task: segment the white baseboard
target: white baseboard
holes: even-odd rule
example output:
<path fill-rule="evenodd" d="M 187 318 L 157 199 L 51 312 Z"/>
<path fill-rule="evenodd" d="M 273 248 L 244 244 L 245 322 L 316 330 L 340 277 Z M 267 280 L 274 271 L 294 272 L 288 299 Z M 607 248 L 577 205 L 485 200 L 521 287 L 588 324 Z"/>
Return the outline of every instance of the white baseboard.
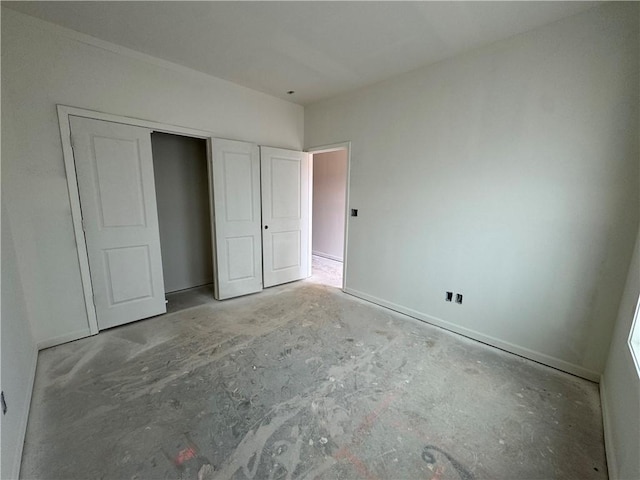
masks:
<path fill-rule="evenodd" d="M 20 425 L 17 438 L 18 444 L 13 461 L 11 478 L 18 479 L 20 474 L 21 462 L 28 421 L 36 371 L 38 354 L 38 349 L 34 348 L 31 356 L 31 360 L 28 373 L 29 375 L 28 383 L 29 387 L 26 397 L 23 404 L 25 407 L 22 413 L 20 421 Z"/>
<path fill-rule="evenodd" d="M 92 335 L 91 330 L 88 328 L 76 331 L 66 334 L 39 341 L 37 345 L 38 350 L 40 350 L 72 341 L 82 338 L 84 338 Z"/>
<path fill-rule="evenodd" d="M 343 258 L 325 253 L 323 252 L 315 251 L 316 250 L 312 251 L 313 255 L 322 257 L 326 258 L 340 262 L 343 262 Z"/>
<path fill-rule="evenodd" d="M 600 381 L 600 373 L 585 368 L 548 355 L 525 348 L 481 333 L 452 323 L 430 315 L 399 305 L 393 303 L 350 288 L 345 288 L 343 292 L 387 308 L 425 322 L 445 329 L 472 339 L 506 351 L 517 355 L 597 383 Z"/>
<path fill-rule="evenodd" d="M 55 337 L 38 342 L 32 353 L 28 376 L 29 374 L 28 383 L 29 386 L 26 397 L 22 403 L 25 407 L 21 415 L 20 423 L 17 440 L 18 444 L 13 461 L 11 478 L 19 478 L 22 457 L 28 422 L 37 366 L 38 354 L 39 350 L 89 336 L 92 334 L 89 329 L 83 329 L 72 333 Z"/>
<path fill-rule="evenodd" d="M 613 480 L 618 478 L 618 470 L 615 456 L 613 452 L 614 448 L 613 435 L 611 429 L 610 413 L 606 391 L 606 383 L 603 378 L 600 383 L 600 392 L 601 406 L 603 421 L 604 440 L 608 474 L 609 479 Z"/>

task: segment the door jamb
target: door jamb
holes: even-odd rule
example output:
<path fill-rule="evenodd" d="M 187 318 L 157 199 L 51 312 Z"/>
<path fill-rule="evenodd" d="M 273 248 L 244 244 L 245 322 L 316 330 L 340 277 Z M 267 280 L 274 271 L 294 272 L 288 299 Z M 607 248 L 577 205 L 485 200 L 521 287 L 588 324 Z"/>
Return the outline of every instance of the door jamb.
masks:
<path fill-rule="evenodd" d="M 60 130 L 64 163 L 71 210 L 72 220 L 77 250 L 81 280 L 90 335 L 96 335 L 99 331 L 89 267 L 87 246 L 82 225 L 82 216 L 72 143 L 70 123 L 70 116 L 74 116 L 148 128 L 154 131 L 158 132 L 188 136 L 207 140 L 207 166 L 210 186 L 209 193 L 211 203 L 213 198 L 212 183 L 212 161 L 210 144 L 215 135 L 210 132 L 163 123 L 72 107 L 58 104 L 57 111 Z M 215 238 L 215 223 L 211 217 L 212 238 Z M 214 252 L 214 273 L 216 265 Z M 215 272 L 213 283 L 217 282 Z"/>
<path fill-rule="evenodd" d="M 337 143 L 319 146 L 306 149 L 305 151 L 311 155 L 310 164 L 310 171 L 313 172 L 313 154 L 332 152 L 342 150 L 346 150 L 347 154 L 347 164 L 345 196 L 345 218 L 344 237 L 343 260 L 342 290 L 344 293 L 346 286 L 348 259 L 347 254 L 348 248 L 349 212 L 350 184 L 351 162 L 351 141 L 347 141 Z M 310 202 L 310 208 L 311 212 L 310 216 L 312 219 L 313 202 Z M 313 189 L 313 185 L 311 185 L 311 190 Z"/>

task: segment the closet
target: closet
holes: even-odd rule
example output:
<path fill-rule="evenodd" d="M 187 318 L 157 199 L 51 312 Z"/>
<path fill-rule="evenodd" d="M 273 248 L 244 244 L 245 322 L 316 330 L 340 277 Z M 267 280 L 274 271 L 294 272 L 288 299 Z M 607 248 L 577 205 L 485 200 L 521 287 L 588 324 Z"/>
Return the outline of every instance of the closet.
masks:
<path fill-rule="evenodd" d="M 152 132 L 151 139 L 154 174 L 165 293 L 170 293 L 213 283 L 212 236 L 209 193 L 206 140 L 196 138 L 157 132 Z"/>
<path fill-rule="evenodd" d="M 80 222 L 75 221 L 81 270 L 84 264 L 83 281 L 90 320 L 95 309 L 96 331 L 166 312 L 165 293 L 207 284 L 213 281 L 215 298 L 220 300 L 257 292 L 263 288 L 308 277 L 310 273 L 310 182 L 309 159 L 306 153 L 260 146 L 253 143 L 222 139 L 203 135 L 197 138 L 176 135 L 168 129 L 153 129 L 154 123 L 125 118 L 122 123 L 93 118 L 83 113 L 61 116 L 61 130 L 64 134 L 64 120 L 68 122 L 72 158 L 65 153 L 65 161 L 74 167 L 68 181 L 72 195 L 75 180 L 80 207 L 73 216 L 81 216 Z M 78 234 L 77 224 L 82 224 L 82 235 Z"/>

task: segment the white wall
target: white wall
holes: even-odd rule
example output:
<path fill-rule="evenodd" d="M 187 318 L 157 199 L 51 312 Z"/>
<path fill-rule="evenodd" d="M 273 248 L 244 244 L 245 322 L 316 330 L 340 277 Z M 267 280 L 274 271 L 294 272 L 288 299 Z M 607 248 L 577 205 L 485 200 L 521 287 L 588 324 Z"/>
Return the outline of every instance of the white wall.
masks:
<path fill-rule="evenodd" d="M 1 388 L 5 395 L 7 406 L 7 415 L 0 414 L 1 447 L 0 466 L 0 478 L 5 479 L 18 478 L 21 454 L 23 445 L 35 371 L 37 354 L 36 345 L 32 336 L 16 262 L 14 244 L 10 226 L 5 208 L 5 199 L 3 193 L 2 206 L 1 249 L 1 332 Z"/>
<path fill-rule="evenodd" d="M 622 293 L 638 223 L 638 3 L 619 3 L 607 5 L 355 92 L 309 106 L 305 109 L 305 145 L 311 146 L 351 141 L 350 208 L 359 208 L 359 217 L 349 219 L 347 291 L 562 369 L 597 380 L 603 370 L 613 324 Z M 443 301 L 446 290 L 464 293 L 463 305 Z"/>
<path fill-rule="evenodd" d="M 231 138 L 291 149 L 301 149 L 303 134 L 303 108 L 294 104 L 86 37 L 3 8 L 2 15 L 2 189 L 7 201 L 7 212 L 13 225 L 17 259 L 29 316 L 32 320 L 35 339 L 43 347 L 88 334 L 88 326 L 83 299 L 55 106 L 62 104 L 209 131 L 220 137 Z"/>
<path fill-rule="evenodd" d="M 638 451 L 640 444 L 640 373 L 635 366 L 628 343 L 629 336 L 636 307 L 640 293 L 640 232 L 639 230 L 635 250 L 624 293 L 618 314 L 617 321 L 601 386 L 607 455 L 607 460 L 612 479 L 640 479 L 640 456 Z"/>
<path fill-rule="evenodd" d="M 202 139 L 198 139 L 155 132 L 152 136 L 153 161 L 164 281 L 166 293 L 213 283 L 212 247 L 206 141 Z"/>
<path fill-rule="evenodd" d="M 347 165 L 347 150 L 339 150 L 331 152 L 313 154 L 313 185 L 312 232 L 312 246 L 313 254 L 324 256 L 342 262 L 344 253 L 344 240 L 346 197 Z"/>

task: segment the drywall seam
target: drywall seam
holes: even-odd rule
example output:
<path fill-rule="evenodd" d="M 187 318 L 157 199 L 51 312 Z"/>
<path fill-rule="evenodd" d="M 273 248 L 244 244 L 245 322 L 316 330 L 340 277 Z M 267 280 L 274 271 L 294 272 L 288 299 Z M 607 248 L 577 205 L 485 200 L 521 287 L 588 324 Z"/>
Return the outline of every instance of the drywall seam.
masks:
<path fill-rule="evenodd" d="M 601 405 L 603 425 L 605 453 L 607 464 L 608 477 L 611 479 L 618 479 L 618 470 L 616 462 L 616 457 L 613 451 L 614 446 L 613 433 L 611 430 L 611 426 L 609 410 L 607 398 L 606 382 L 602 380 L 599 386 L 600 392 Z"/>
<path fill-rule="evenodd" d="M 312 252 L 313 256 L 314 255 L 330 259 L 335 261 L 342 262 L 343 258 L 326 253 L 314 250 Z"/>
<path fill-rule="evenodd" d="M 42 340 L 37 342 L 37 349 L 42 350 L 47 348 L 65 343 L 94 335 L 99 332 L 93 333 L 90 329 L 86 329 L 78 330 L 62 335 Z"/>
<path fill-rule="evenodd" d="M 350 288 L 345 288 L 343 292 L 387 308 L 450 331 L 503 350 L 565 372 L 594 382 L 599 384 L 600 378 L 600 373 L 585 368 L 526 348 L 485 335 L 473 330 L 462 327 L 441 319 L 379 298 Z"/>
<path fill-rule="evenodd" d="M 34 347 L 31 357 L 31 364 L 29 368 L 29 388 L 23 402 L 24 407 L 18 433 L 18 439 L 19 443 L 15 453 L 15 457 L 13 460 L 13 467 L 12 478 L 18 479 L 20 474 L 21 462 L 29 415 L 37 365 L 38 349 Z"/>

